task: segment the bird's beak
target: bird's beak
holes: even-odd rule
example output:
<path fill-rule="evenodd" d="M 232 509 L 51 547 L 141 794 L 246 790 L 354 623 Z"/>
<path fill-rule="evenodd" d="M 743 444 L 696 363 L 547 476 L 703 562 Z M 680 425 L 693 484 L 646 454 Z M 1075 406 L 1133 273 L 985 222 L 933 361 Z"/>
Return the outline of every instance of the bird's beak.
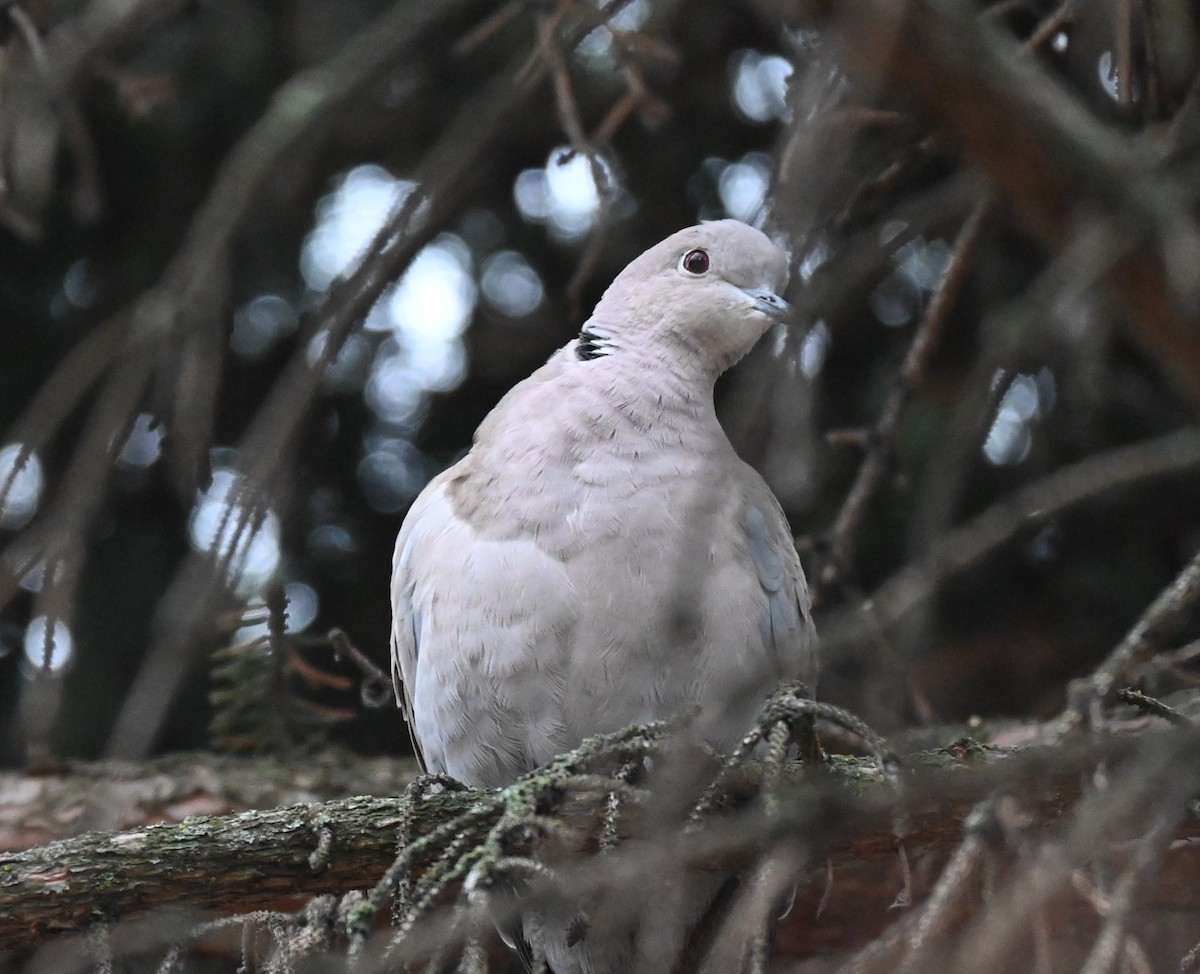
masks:
<path fill-rule="evenodd" d="M 742 290 L 754 303 L 754 309 L 777 321 L 783 321 L 790 309 L 790 305 L 777 294 L 766 288 L 746 288 Z"/>

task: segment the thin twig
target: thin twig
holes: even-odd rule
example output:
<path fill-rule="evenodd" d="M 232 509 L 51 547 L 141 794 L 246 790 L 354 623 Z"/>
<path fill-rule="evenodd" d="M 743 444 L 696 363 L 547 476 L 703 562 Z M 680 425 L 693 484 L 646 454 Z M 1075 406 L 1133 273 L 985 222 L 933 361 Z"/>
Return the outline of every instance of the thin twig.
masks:
<path fill-rule="evenodd" d="M 964 824 L 964 838 L 943 870 L 922 908 L 908 938 L 909 951 L 895 974 L 911 974 L 930 967 L 931 956 L 938 945 L 937 940 L 954 921 L 968 892 L 968 884 L 974 882 L 994 834 L 999 831 L 995 820 L 997 799 L 992 796 L 975 807 Z"/>
<path fill-rule="evenodd" d="M 1112 693 L 1114 686 L 1126 676 L 1133 667 L 1156 652 L 1178 631 L 1200 598 L 1200 552 L 1196 553 L 1172 583 L 1159 594 L 1118 645 L 1090 677 L 1072 684 L 1069 693 L 1069 704 L 1060 719 L 1063 731 L 1084 724 L 1094 729 L 1102 725 L 1102 706 Z"/>
<path fill-rule="evenodd" d="M 1108 915 L 1090 954 L 1081 970 L 1081 974 L 1112 974 L 1120 960 L 1124 955 L 1129 928 L 1140 895 L 1145 892 L 1147 881 L 1160 864 L 1162 856 L 1183 813 L 1183 809 L 1171 802 L 1158 808 L 1154 814 L 1152 824 L 1138 841 L 1131 862 L 1120 878 L 1109 899 Z"/>
<path fill-rule="evenodd" d="M 581 289 L 601 254 L 608 230 L 616 189 L 607 169 L 600 159 L 595 145 L 586 133 L 581 119 L 568 68 L 558 35 L 558 18 L 554 14 L 539 18 L 538 37 L 538 49 L 545 61 L 552 80 L 558 117 L 572 151 L 587 160 L 599 203 L 587 245 L 566 288 L 567 297 L 573 306 L 577 306 Z"/>
<path fill-rule="evenodd" d="M 276 489 L 295 449 L 327 367 L 385 288 L 395 280 L 411 260 L 465 201 L 461 190 L 487 146 L 507 132 L 509 119 L 531 92 L 514 81 L 527 56 L 520 54 L 466 101 L 416 169 L 418 187 L 394 210 L 367 249 L 368 257 L 346 276 L 334 281 L 321 304 L 305 320 L 295 352 L 254 417 L 239 446 L 238 455 L 245 459 L 245 488 L 249 497 L 265 497 Z M 184 672 L 176 655 L 188 646 L 179 642 L 179 630 L 192 631 L 199 624 L 212 590 L 197 595 L 192 585 L 196 561 L 194 556 L 168 593 L 166 603 L 184 607 L 187 617 L 173 620 L 170 636 L 154 641 L 126 698 L 109 744 L 110 754 L 144 754 Z M 307 352 L 317 335 L 323 336 L 322 353 L 311 362 Z M 373 37 L 377 28 L 366 29 Z"/>
<path fill-rule="evenodd" d="M 1133 72 L 1133 19 L 1132 0 L 1117 0 L 1116 61 L 1115 65 L 1118 102 L 1123 112 L 1128 113 L 1132 106 L 1135 87 Z"/>
<path fill-rule="evenodd" d="M 1027 40 L 1026 45 L 1033 50 L 1038 50 L 1044 45 L 1067 24 L 1075 18 L 1075 10 L 1078 0 L 1064 0 L 1056 10 L 1042 21 Z"/>
<path fill-rule="evenodd" d="M 1074 874 L 1095 860 L 1099 847 L 1126 834 L 1129 822 L 1142 820 L 1149 805 L 1155 809 L 1153 822 L 1143 837 L 1126 874 L 1129 906 L 1135 905 L 1145 877 L 1162 856 L 1174 825 L 1182 818 L 1200 780 L 1200 769 L 1191 758 L 1198 743 L 1195 731 L 1174 731 L 1149 743 L 1119 774 L 1085 796 L 1073 811 L 1066 831 L 1055 838 L 1039 833 L 1024 858 L 1023 867 L 1008 871 L 1003 888 L 993 895 L 984 911 L 944 965 L 947 970 L 967 968 L 980 971 L 1007 970 L 1015 950 L 1028 939 L 1032 919 L 1046 914 L 1049 903 L 1070 887 Z"/>
<path fill-rule="evenodd" d="M 884 630 L 893 626 L 930 599 L 949 580 L 974 567 L 995 552 L 1028 532 L 1034 526 L 1064 515 L 1082 504 L 1096 501 L 1137 484 L 1200 471 L 1200 428 L 1192 427 L 1104 452 L 1063 468 L 997 502 L 967 522 L 937 539 L 923 558 L 902 568 L 876 589 L 862 607 Z M 837 623 L 830 620 L 823 632 L 823 648 L 828 649 L 847 637 L 859 638 L 864 624 L 860 621 Z"/>
<path fill-rule="evenodd" d="M 1186 715 L 1164 703 L 1139 691 L 1126 687 L 1115 694 L 1115 698 L 1120 701 L 1137 707 L 1143 711 L 1160 717 L 1177 726 L 1188 727 L 1195 726 L 1195 722 Z"/>
<path fill-rule="evenodd" d="M 618 4 L 612 4 L 603 9 L 599 9 L 587 0 L 565 0 L 571 10 L 582 21 L 596 28 L 607 30 L 617 46 L 627 53 L 640 53 L 657 59 L 671 66 L 678 65 L 682 59 L 680 53 L 674 48 L 640 32 L 620 30 L 611 26 L 611 20 L 618 11 Z"/>
<path fill-rule="evenodd" d="M 452 55 L 456 58 L 461 58 L 473 52 L 487 40 L 506 25 L 519 14 L 526 5 L 524 0 L 509 0 L 456 42 L 452 49 Z"/>
<path fill-rule="evenodd" d="M 98 216 L 103 204 L 102 182 L 98 157 L 93 140 L 81 113 L 67 90 L 56 85 L 45 46 L 32 19 L 18 3 L 8 3 L 3 11 L 17 27 L 31 53 L 39 77 L 45 82 L 50 101 L 61 120 L 64 139 L 71 149 L 75 170 L 75 208 L 79 218 L 89 222 Z"/>
<path fill-rule="evenodd" d="M 1145 102 L 1142 118 L 1148 120 L 1157 120 L 1163 112 L 1164 90 L 1158 35 L 1158 26 L 1156 22 L 1156 10 L 1150 10 L 1150 0 L 1139 0 L 1139 16 L 1144 34 L 1143 47 L 1145 58 L 1145 64 L 1143 74 L 1146 83 Z"/>
<path fill-rule="evenodd" d="M 381 706 L 392 694 L 391 678 L 353 644 L 346 633 L 337 627 L 328 632 L 327 637 L 337 657 L 354 665 L 362 675 L 361 693 L 364 701 L 368 706 L 376 707 Z"/>
<path fill-rule="evenodd" d="M 547 15 L 539 18 L 538 27 L 538 50 L 546 61 L 552 81 L 559 121 L 571 147 L 578 154 L 590 157 L 594 151 L 584 132 L 565 59 L 558 40 L 556 17 Z"/>
<path fill-rule="evenodd" d="M 830 533 L 829 555 L 819 578 L 819 586 L 827 590 L 838 584 L 851 567 L 854 547 L 868 505 L 884 482 L 894 448 L 894 439 L 904 405 L 922 380 L 928 359 L 940 336 L 946 319 L 958 296 L 970 265 L 988 207 L 987 199 L 978 203 L 961 228 L 950 257 L 915 334 L 899 374 L 893 383 L 888 398 L 874 427 L 867 436 L 868 451 Z"/>

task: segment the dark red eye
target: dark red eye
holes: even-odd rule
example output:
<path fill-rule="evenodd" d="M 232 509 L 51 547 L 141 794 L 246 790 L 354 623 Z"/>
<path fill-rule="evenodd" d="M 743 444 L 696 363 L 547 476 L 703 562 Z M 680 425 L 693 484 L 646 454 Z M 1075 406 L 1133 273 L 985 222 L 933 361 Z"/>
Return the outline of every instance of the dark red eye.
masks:
<path fill-rule="evenodd" d="M 682 264 L 683 269 L 691 274 L 700 275 L 706 272 L 710 266 L 710 261 L 708 253 L 701 249 L 695 249 L 690 251 L 683 257 Z"/>

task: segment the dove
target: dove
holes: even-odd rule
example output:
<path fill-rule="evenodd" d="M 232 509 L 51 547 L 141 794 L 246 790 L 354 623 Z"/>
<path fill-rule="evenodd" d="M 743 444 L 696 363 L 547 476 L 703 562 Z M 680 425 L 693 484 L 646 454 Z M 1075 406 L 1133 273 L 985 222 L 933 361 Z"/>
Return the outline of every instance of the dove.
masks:
<path fill-rule="evenodd" d="M 783 510 L 760 475 L 738 457 L 718 421 L 713 402 L 714 382 L 786 314 L 787 255 L 763 233 L 741 222 L 721 219 L 680 230 L 635 258 L 608 286 L 580 333 L 502 399 L 480 425 L 468 454 L 429 483 L 411 506 L 397 537 L 392 573 L 392 671 L 396 692 L 422 765 L 476 787 L 502 787 L 594 735 L 692 712 L 691 731 L 720 751 L 732 750 L 751 726 L 767 696 L 781 679 L 799 679 L 814 688 L 817 674 L 816 641 L 805 579 Z M 559 974 L 648 970 L 633 936 L 610 932 L 585 942 L 550 931 L 550 965 Z"/>

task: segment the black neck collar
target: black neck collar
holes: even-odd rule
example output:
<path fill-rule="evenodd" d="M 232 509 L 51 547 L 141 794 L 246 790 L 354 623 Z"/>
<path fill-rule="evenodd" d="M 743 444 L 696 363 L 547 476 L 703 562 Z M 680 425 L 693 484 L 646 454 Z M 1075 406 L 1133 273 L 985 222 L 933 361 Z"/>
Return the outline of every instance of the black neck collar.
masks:
<path fill-rule="evenodd" d="M 599 334 L 590 330 L 585 326 L 580 333 L 575 352 L 577 358 L 582 361 L 591 361 L 611 354 L 616 347 L 613 339 Z"/>

